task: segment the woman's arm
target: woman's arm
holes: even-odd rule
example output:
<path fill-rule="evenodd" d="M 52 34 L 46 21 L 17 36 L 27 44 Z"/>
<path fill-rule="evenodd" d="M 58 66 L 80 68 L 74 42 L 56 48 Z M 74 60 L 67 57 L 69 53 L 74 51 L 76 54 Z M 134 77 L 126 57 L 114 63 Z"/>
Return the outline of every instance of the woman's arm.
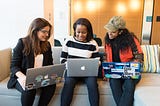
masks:
<path fill-rule="evenodd" d="M 134 40 L 134 41 L 136 45 L 137 49 L 137 51 L 131 50 L 133 51 L 133 55 L 134 55 L 133 61 L 138 62 L 143 62 L 143 52 L 139 42 L 135 37 Z"/>
<path fill-rule="evenodd" d="M 23 44 L 22 39 L 19 39 L 17 44 L 15 48 L 13 50 L 11 64 L 11 71 L 12 75 L 14 75 L 15 78 L 15 74 L 19 71 L 22 71 L 22 67 L 21 69 L 22 65 L 23 53 Z"/>

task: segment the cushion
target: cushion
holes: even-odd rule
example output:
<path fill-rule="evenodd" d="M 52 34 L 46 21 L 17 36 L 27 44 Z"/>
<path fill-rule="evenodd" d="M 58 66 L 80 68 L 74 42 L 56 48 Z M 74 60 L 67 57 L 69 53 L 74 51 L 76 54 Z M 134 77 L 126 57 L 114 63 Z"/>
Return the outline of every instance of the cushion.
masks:
<path fill-rule="evenodd" d="M 0 50 L 0 81 L 1 81 L 6 78 L 9 74 L 10 72 L 10 68 L 11 54 L 12 49 L 11 48 L 7 48 L 7 49 Z"/>
<path fill-rule="evenodd" d="M 142 77 L 139 83 L 137 84 L 136 89 L 140 87 L 153 86 L 159 86 L 160 88 L 160 81 L 159 83 L 160 79 L 160 74 L 154 73 L 142 73 L 142 75 L 141 73 Z"/>
<path fill-rule="evenodd" d="M 63 47 L 53 47 L 52 50 L 53 54 L 52 52 L 53 56 L 52 54 L 53 58 L 53 63 L 56 64 L 60 64 L 60 59 L 62 48 Z"/>
<path fill-rule="evenodd" d="M 135 98 L 134 101 L 134 106 L 159 106 L 160 104 L 159 100 L 160 96 L 159 94 L 160 94 L 159 92 L 160 88 L 159 86 L 148 86 L 144 87 L 140 87 L 135 90 L 134 97 Z"/>
<path fill-rule="evenodd" d="M 159 94 L 160 86 L 160 81 L 159 83 L 160 78 L 160 74 L 154 73 L 142 73 L 142 78 L 138 84 L 137 83 L 136 89 L 134 95 L 134 106 L 159 106 L 159 105 L 160 101 L 159 103 L 160 93 Z"/>
<path fill-rule="evenodd" d="M 7 86 L 8 81 L 10 77 L 8 77 L 6 78 L 0 82 L 0 95 L 4 95 L 13 96 L 20 96 L 20 92 L 18 90 L 14 89 L 8 89 Z"/>
<path fill-rule="evenodd" d="M 142 73 L 143 72 L 155 73 L 160 72 L 159 67 L 159 45 L 141 45 L 144 55 L 144 61 Z"/>

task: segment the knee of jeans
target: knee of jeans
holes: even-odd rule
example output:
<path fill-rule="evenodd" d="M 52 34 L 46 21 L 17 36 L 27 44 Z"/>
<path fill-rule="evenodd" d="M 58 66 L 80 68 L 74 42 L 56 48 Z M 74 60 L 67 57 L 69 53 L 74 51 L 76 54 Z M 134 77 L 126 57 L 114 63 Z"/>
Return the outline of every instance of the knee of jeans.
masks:
<path fill-rule="evenodd" d="M 77 82 L 73 79 L 68 78 L 66 79 L 64 84 L 67 85 L 73 86 L 72 85 L 74 86 L 76 83 Z"/>
<path fill-rule="evenodd" d="M 97 89 L 98 87 L 98 83 L 96 82 L 91 82 L 86 84 L 89 89 Z"/>
<path fill-rule="evenodd" d="M 133 92 L 135 88 L 135 84 L 131 82 L 129 83 L 124 85 L 123 88 L 124 89 L 126 90 L 124 91 Z"/>

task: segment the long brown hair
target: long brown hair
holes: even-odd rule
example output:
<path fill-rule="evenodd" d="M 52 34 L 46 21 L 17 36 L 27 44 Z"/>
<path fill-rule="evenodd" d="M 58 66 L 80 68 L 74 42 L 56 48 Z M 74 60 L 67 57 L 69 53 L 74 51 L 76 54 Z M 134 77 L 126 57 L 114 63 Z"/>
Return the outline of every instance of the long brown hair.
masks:
<path fill-rule="evenodd" d="M 50 38 L 52 30 L 52 26 L 48 21 L 43 18 L 37 18 L 33 20 L 28 30 L 27 36 L 23 38 L 24 48 L 23 52 L 25 55 L 29 55 L 29 52 L 30 54 L 32 50 L 34 53 L 34 55 L 39 55 L 37 54 L 43 53 L 48 50 L 49 45 L 50 46 L 48 42 L 49 41 L 41 41 L 38 39 L 37 32 L 44 28 L 44 27 L 49 26 L 50 28 L 48 35 L 48 39 Z"/>

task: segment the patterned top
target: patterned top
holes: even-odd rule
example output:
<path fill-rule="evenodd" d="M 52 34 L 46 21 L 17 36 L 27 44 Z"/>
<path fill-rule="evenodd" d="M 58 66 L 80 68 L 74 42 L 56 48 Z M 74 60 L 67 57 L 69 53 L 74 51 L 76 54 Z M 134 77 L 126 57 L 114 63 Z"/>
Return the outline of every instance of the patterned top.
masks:
<path fill-rule="evenodd" d="M 67 62 L 66 61 L 66 59 L 69 58 L 94 58 L 99 57 L 98 52 L 99 51 L 98 46 L 95 40 L 92 40 L 88 42 L 82 42 L 78 41 L 72 36 L 70 36 L 70 37 L 66 39 L 63 45 L 62 50 L 61 57 L 60 59 L 61 63 Z"/>

